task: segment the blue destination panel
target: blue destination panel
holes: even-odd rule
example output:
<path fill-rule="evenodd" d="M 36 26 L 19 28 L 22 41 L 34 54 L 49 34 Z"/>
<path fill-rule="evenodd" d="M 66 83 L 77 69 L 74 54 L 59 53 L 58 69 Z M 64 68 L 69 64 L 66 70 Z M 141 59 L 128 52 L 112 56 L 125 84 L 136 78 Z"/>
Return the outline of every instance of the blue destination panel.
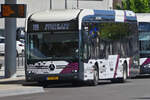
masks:
<path fill-rule="evenodd" d="M 94 10 L 94 14 L 96 15 L 100 15 L 111 16 L 115 16 L 115 11 L 111 10 L 113 11 L 107 10 Z"/>
<path fill-rule="evenodd" d="M 113 11 L 106 10 L 108 11 L 104 10 L 94 10 L 94 15 L 90 15 L 83 18 L 83 21 L 90 21 L 94 22 L 105 21 L 115 21 L 115 12 Z"/>

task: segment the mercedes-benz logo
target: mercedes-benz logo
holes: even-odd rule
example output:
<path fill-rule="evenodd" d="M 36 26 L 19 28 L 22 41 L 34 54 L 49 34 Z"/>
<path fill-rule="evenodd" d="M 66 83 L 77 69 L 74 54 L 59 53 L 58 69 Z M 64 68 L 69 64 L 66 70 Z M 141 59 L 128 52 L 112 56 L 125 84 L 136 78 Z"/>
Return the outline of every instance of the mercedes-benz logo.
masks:
<path fill-rule="evenodd" d="M 55 65 L 54 64 L 50 64 L 49 68 L 52 72 L 55 68 Z"/>

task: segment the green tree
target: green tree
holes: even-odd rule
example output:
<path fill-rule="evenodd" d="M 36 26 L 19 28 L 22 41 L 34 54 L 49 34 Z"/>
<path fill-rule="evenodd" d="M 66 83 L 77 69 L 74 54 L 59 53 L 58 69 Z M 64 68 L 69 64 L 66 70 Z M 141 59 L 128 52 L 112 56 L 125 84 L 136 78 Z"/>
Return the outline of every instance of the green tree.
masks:
<path fill-rule="evenodd" d="M 122 0 L 122 6 L 118 6 L 118 4 L 116 8 L 119 9 L 127 10 L 131 10 L 137 13 L 150 13 L 150 0 Z"/>

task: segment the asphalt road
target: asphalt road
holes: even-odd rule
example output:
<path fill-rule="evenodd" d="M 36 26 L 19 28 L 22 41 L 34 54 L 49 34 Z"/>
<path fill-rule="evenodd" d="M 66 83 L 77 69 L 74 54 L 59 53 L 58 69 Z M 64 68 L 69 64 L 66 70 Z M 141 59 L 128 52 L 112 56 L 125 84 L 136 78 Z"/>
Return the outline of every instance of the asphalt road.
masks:
<path fill-rule="evenodd" d="M 52 85 L 44 89 L 46 93 L 28 95 L 16 96 L 0 98 L 0 100 L 150 100 L 150 79 L 148 78 L 144 78 L 142 79 L 131 79 L 127 81 L 128 82 L 122 84 L 118 83 L 103 82 L 99 84 L 99 85 L 95 87 L 91 86 L 84 86 L 76 87 L 69 84 Z"/>

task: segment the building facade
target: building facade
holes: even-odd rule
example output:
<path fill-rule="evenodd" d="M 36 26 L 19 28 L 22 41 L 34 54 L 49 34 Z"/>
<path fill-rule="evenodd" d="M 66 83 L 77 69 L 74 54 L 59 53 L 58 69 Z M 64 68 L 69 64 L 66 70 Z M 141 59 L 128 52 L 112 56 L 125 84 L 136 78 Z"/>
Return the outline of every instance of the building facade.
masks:
<path fill-rule="evenodd" d="M 27 4 L 27 15 L 29 15 L 33 13 L 38 11 L 42 11 L 50 9 L 75 9 L 79 8 L 84 9 L 104 9 L 102 10 L 112 9 L 113 7 L 113 0 L 17 0 L 17 4 Z M 5 23 L 4 18 L 0 18 L 0 34 L 3 34 L 4 32 L 5 27 Z M 25 25 L 25 18 L 19 19 L 18 17 L 17 19 L 17 28 L 22 27 L 26 26 Z M 5 0 L 0 0 L 0 4 L 4 4 Z"/>
<path fill-rule="evenodd" d="M 116 9 L 118 7 L 116 6 L 121 7 L 122 7 L 122 0 L 113 0 L 113 9 Z"/>

